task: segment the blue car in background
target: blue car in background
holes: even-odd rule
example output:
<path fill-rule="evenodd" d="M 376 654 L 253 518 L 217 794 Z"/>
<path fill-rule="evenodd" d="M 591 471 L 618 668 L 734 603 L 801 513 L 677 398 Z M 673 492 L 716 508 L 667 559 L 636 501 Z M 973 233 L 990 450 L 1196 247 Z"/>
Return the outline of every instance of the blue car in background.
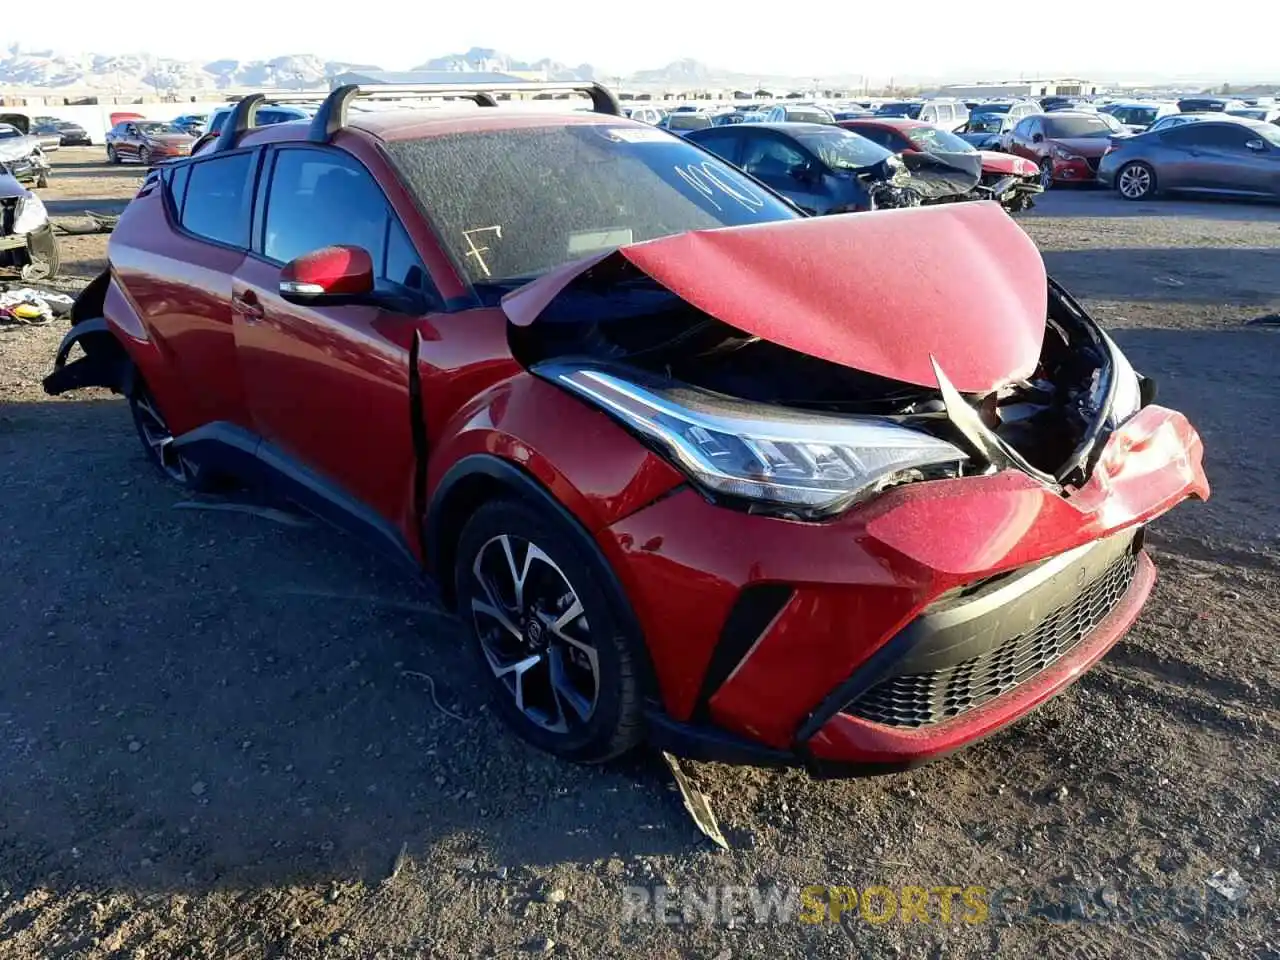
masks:
<path fill-rule="evenodd" d="M 300 106 L 288 104 L 273 104 L 269 102 L 261 105 L 256 112 L 256 126 L 264 126 L 279 123 L 310 119 L 315 113 L 315 107 Z M 235 110 L 236 104 L 219 107 L 210 117 L 205 131 L 191 148 L 194 153 L 219 134 L 223 125 Z"/>

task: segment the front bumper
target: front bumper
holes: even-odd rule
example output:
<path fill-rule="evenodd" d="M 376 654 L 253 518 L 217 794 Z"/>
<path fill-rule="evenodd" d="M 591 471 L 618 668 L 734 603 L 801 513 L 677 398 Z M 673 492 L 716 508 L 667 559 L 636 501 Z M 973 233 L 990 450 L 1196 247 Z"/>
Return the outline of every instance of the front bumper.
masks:
<path fill-rule="evenodd" d="M 710 504 L 694 490 L 682 490 L 630 516 L 605 531 L 624 560 L 617 571 L 647 638 L 663 700 L 665 739 L 675 725 L 691 745 L 708 741 L 760 748 L 761 755 L 822 768 L 896 769 L 944 754 L 1005 726 L 1072 682 L 1120 638 L 1137 616 L 1154 582 L 1154 568 L 1141 549 L 1141 527 L 1189 496 L 1208 497 L 1200 438 L 1181 413 L 1150 405 L 1111 436 L 1088 483 L 1062 497 L 1021 472 L 905 485 L 832 522 L 801 523 L 747 514 Z M 746 760 L 748 751 L 728 749 L 723 755 Z"/>
<path fill-rule="evenodd" d="M 1055 158 L 1053 162 L 1053 179 L 1055 183 L 1064 183 L 1095 182 L 1097 178 L 1096 168 L 1097 160 L 1092 163 L 1085 159 L 1064 160 Z"/>

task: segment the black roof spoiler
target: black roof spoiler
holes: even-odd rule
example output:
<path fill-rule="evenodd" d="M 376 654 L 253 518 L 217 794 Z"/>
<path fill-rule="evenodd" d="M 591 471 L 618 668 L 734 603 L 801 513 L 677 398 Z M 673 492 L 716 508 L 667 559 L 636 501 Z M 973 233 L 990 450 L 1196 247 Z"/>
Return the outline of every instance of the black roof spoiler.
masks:
<path fill-rule="evenodd" d="M 592 81 L 542 82 L 517 82 L 486 84 L 448 83 L 380 84 L 351 84 L 337 87 L 329 94 L 313 119 L 309 139 L 315 142 L 326 142 L 346 125 L 348 108 L 354 99 L 393 100 L 426 100 L 446 98 L 468 99 L 483 107 L 496 107 L 499 103 L 498 97 L 507 94 L 580 94 L 590 98 L 594 112 L 615 116 L 622 116 L 620 103 L 614 93 L 600 83 Z"/>

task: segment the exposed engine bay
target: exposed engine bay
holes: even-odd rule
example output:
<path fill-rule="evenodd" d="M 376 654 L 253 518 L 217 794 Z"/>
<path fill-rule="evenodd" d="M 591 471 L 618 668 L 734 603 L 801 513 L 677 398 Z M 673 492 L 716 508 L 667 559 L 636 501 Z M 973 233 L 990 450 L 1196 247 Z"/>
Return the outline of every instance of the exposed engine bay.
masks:
<path fill-rule="evenodd" d="M 580 278 L 549 304 L 537 326 L 511 328 L 514 354 L 537 373 L 541 362 L 598 364 L 640 384 L 668 384 L 675 392 L 691 388 L 740 402 L 829 414 L 883 418 L 927 432 L 966 450 L 972 459 L 965 472 L 990 472 L 1008 467 L 1022 469 L 1055 486 L 1080 485 L 1091 471 L 1092 457 L 1107 434 L 1114 378 L 1112 353 L 1101 330 L 1063 290 L 1050 280 L 1049 308 L 1039 361 L 1031 377 L 1005 383 L 989 393 L 959 395 L 939 368 L 939 387 L 924 387 L 872 374 L 799 352 L 739 330 L 700 311 L 647 277 L 633 273 L 629 278 L 600 283 Z"/>

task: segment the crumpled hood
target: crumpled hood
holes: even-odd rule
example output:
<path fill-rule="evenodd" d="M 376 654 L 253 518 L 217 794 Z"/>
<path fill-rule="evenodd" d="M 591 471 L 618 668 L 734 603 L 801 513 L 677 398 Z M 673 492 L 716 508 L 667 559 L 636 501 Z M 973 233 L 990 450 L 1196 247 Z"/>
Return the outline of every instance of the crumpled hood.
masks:
<path fill-rule="evenodd" d="M 12 162 L 24 159 L 40 146 L 40 137 L 25 135 L 20 137 L 12 137 L 0 141 L 0 162 Z"/>
<path fill-rule="evenodd" d="M 629 245 L 562 266 L 504 296 L 501 306 L 514 325 L 530 326 L 565 288 L 605 262 L 619 257 L 703 312 L 750 335 L 847 367 L 925 387 L 937 386 L 931 356 L 961 392 L 986 393 L 1010 381 L 1030 377 L 1038 362 L 1047 316 L 1047 280 L 1040 254 L 1026 233 L 992 201 L 977 201 L 937 206 L 809 218 L 685 233 Z"/>

